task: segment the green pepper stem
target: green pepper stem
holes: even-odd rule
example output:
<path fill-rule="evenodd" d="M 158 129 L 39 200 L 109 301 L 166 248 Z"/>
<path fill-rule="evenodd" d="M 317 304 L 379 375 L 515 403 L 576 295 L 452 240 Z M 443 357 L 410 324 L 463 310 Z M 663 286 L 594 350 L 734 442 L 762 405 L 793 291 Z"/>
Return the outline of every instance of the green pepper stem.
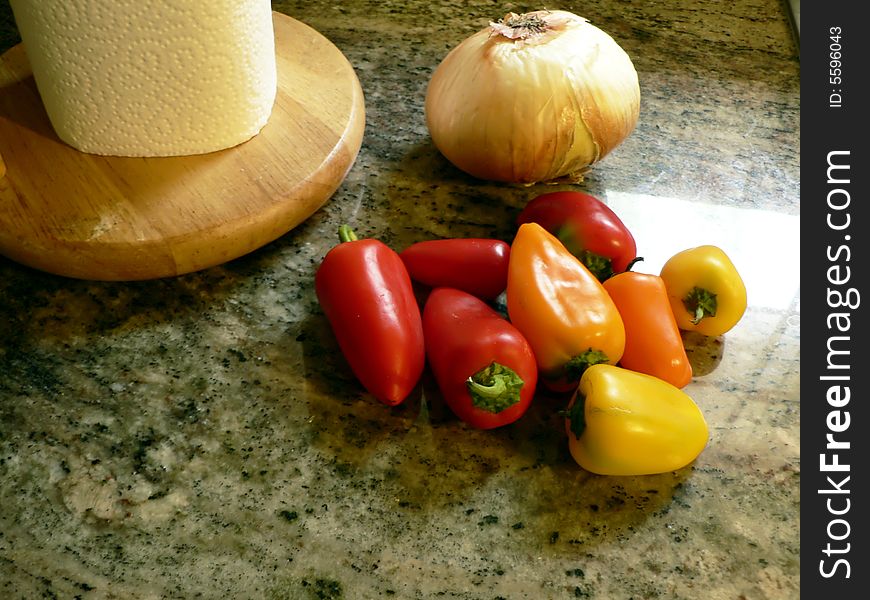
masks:
<path fill-rule="evenodd" d="M 477 372 L 466 380 L 466 385 L 472 400 L 472 404 L 477 408 L 493 413 L 499 413 L 520 401 L 520 392 L 524 384 L 523 379 L 513 370 L 496 362 L 493 362 L 486 367 Z"/>
<path fill-rule="evenodd" d="M 348 224 L 344 224 L 339 227 L 339 237 L 341 243 L 352 241 L 357 241 L 358 238 L 352 228 Z"/>
<path fill-rule="evenodd" d="M 693 315 L 692 324 L 697 325 L 704 317 L 715 317 L 717 310 L 717 295 L 708 290 L 696 286 L 692 288 L 682 301 L 687 311 Z"/>
<path fill-rule="evenodd" d="M 579 439 L 585 430 L 586 426 L 585 417 L 585 402 L 586 398 L 578 391 L 576 394 L 573 404 L 568 410 L 567 415 L 571 432 Z"/>
<path fill-rule="evenodd" d="M 579 381 L 586 369 L 595 364 L 605 363 L 609 360 L 606 354 L 600 350 L 596 350 L 590 347 L 589 349 L 571 358 L 564 366 L 564 371 L 566 376 L 569 381 Z"/>
<path fill-rule="evenodd" d="M 611 259 L 584 249 L 578 257 L 581 261 L 598 280 L 602 282 L 614 275 Z"/>
<path fill-rule="evenodd" d="M 586 249 L 578 242 L 579 236 L 575 228 L 569 225 L 564 225 L 555 234 L 557 238 L 569 252 L 577 258 L 599 281 L 603 282 L 614 274 L 611 259 Z"/>
<path fill-rule="evenodd" d="M 635 264 L 639 262 L 644 260 L 644 258 L 639 256 L 637 256 L 630 261 L 626 267 L 625 272 L 631 271 Z"/>

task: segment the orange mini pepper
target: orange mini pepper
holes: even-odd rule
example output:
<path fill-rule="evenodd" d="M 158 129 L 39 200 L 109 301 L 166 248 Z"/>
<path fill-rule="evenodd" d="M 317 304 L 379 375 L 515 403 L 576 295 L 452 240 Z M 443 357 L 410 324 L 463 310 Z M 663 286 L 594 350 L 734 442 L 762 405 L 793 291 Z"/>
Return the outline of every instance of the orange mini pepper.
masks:
<path fill-rule="evenodd" d="M 571 391 L 576 387 L 585 369 L 594 364 L 603 363 L 616 364 L 622 356 L 625 344 L 625 331 L 622 319 L 614 303 L 602 285 L 581 261 L 571 254 L 559 240 L 535 222 L 520 225 L 512 244 L 508 269 L 507 304 L 509 319 L 530 343 L 538 364 L 541 383 L 553 391 Z"/>
<path fill-rule="evenodd" d="M 620 365 L 625 368 L 657 377 L 681 389 L 691 381 L 692 371 L 677 323 L 673 313 L 665 284 L 660 276 L 628 271 L 616 275 L 606 280 L 603 285 L 618 308 L 626 330 L 626 342 Z"/>

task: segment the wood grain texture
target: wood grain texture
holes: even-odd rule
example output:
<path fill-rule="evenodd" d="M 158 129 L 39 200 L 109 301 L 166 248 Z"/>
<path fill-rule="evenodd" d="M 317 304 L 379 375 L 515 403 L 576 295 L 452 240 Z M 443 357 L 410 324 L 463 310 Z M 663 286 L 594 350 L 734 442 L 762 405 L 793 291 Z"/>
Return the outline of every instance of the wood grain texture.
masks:
<path fill-rule="evenodd" d="M 0 57 L 0 253 L 29 266 L 68 277 L 99 280 L 138 280 L 173 276 L 213 266 L 244 255 L 285 234 L 321 207 L 340 185 L 359 153 L 365 125 L 365 110 L 362 90 L 353 68 L 341 52 L 317 31 L 290 17 L 276 12 L 274 17 L 278 75 L 277 97 L 269 122 L 257 136 L 237 147 L 203 155 L 162 158 L 106 157 L 82 153 L 61 142 L 51 127 L 33 79 L 22 43 Z"/>

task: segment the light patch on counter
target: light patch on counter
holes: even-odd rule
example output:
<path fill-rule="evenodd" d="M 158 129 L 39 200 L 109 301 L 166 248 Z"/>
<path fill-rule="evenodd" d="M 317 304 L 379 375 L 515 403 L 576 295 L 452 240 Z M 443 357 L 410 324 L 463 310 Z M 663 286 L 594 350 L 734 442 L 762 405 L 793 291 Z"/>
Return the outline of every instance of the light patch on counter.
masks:
<path fill-rule="evenodd" d="M 749 306 L 782 310 L 789 308 L 797 296 L 800 285 L 800 217 L 759 209 L 747 209 L 668 197 L 608 191 L 605 200 L 634 235 L 639 255 L 645 258 L 632 269 L 641 272 L 658 274 L 668 258 L 685 249 L 707 244 L 719 246 L 734 263 L 746 285 Z"/>

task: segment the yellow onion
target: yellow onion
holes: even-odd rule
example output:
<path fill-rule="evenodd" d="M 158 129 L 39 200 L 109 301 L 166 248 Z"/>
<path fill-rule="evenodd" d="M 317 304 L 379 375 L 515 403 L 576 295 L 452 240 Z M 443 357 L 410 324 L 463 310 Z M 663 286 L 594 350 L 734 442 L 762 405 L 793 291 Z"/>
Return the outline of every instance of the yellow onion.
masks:
<path fill-rule="evenodd" d="M 435 70 L 428 85 L 425 104 L 427 126 L 435 146 L 454 166 L 480 179 L 519 183 L 534 183 L 558 179 L 579 181 L 589 166 L 605 157 L 634 130 L 639 116 L 640 94 L 637 74 L 629 56 L 612 37 L 583 18 L 567 11 L 553 10 L 509 15 L 471 36 L 451 50 Z"/>

